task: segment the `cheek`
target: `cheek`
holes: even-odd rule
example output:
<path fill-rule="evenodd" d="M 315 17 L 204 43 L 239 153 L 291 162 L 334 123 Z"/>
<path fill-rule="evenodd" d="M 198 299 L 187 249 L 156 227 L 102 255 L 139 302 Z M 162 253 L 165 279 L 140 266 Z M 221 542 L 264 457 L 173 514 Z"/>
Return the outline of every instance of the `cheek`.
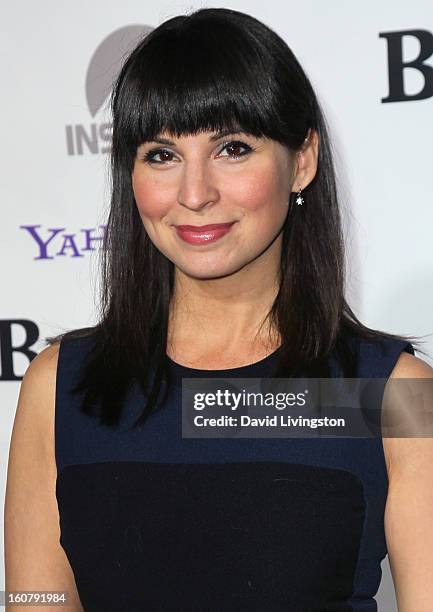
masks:
<path fill-rule="evenodd" d="M 257 170 L 253 175 L 248 177 L 248 180 L 240 181 L 237 186 L 238 201 L 240 205 L 248 211 L 252 211 L 258 214 L 263 213 L 268 219 L 270 210 L 276 212 L 280 210 L 284 211 L 283 205 L 288 198 L 287 185 L 287 177 L 275 167 Z"/>
<path fill-rule="evenodd" d="M 146 219 L 159 218 L 167 212 L 170 200 L 168 195 L 160 185 L 154 185 L 152 181 L 146 176 L 146 180 L 137 173 L 133 173 L 132 178 L 132 187 L 137 208 L 144 223 Z"/>

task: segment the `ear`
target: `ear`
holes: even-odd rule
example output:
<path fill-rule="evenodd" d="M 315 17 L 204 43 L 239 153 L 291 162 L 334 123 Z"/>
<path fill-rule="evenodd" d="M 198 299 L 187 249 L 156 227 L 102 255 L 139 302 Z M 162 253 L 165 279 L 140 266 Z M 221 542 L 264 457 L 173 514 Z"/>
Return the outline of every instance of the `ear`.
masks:
<path fill-rule="evenodd" d="M 319 144 L 319 139 L 317 131 L 311 128 L 300 150 L 296 154 L 296 168 L 292 186 L 292 191 L 297 192 L 301 189 L 305 189 L 308 184 L 313 180 L 317 172 Z"/>

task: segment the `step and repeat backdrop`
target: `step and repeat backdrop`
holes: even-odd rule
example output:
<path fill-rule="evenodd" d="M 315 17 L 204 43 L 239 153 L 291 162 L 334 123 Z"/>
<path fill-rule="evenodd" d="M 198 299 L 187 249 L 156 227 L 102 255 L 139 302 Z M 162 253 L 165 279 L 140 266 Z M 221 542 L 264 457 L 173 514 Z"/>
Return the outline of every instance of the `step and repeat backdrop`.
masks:
<path fill-rule="evenodd" d="M 4 498 L 9 442 L 21 380 L 32 358 L 45 346 L 44 338 L 76 327 L 91 325 L 96 321 L 98 276 L 97 260 L 107 216 L 110 193 L 108 178 L 111 131 L 108 98 L 113 80 L 126 54 L 140 38 L 169 17 L 206 6 L 230 8 L 252 14 L 273 28 L 285 39 L 305 69 L 325 110 L 333 139 L 346 238 L 348 275 L 347 299 L 359 317 L 370 326 L 393 332 L 425 336 L 424 348 L 433 356 L 433 192 L 431 184 L 433 121 L 433 4 L 427 0 L 367 2 L 293 0 L 234 0 L 230 2 L 173 2 L 162 0 L 156 3 L 77 0 L 73 3 L 46 0 L 42 3 L 8 3 L 2 7 L 0 64 L 2 79 L 1 114 L 1 191 L 0 258 L 2 285 L 0 308 L 0 403 L 2 414 L 0 434 L 0 495 Z M 396 611 L 393 585 L 387 558 L 382 563 L 383 577 L 378 596 L 379 610 Z M 0 589 L 4 589 L 4 570 L 0 576 Z"/>

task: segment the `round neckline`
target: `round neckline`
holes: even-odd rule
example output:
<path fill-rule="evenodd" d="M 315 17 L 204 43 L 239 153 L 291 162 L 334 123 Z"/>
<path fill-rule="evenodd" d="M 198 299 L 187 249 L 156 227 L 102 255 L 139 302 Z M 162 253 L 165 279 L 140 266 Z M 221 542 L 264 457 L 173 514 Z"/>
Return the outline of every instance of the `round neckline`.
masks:
<path fill-rule="evenodd" d="M 199 377 L 203 378 L 226 377 L 259 377 L 263 374 L 268 371 L 270 367 L 277 358 L 281 348 L 281 346 L 260 360 L 249 364 L 232 368 L 218 369 L 202 369 L 186 366 L 174 361 L 168 354 L 165 355 L 168 368 L 174 382 L 181 384 L 182 378 L 190 378 Z"/>

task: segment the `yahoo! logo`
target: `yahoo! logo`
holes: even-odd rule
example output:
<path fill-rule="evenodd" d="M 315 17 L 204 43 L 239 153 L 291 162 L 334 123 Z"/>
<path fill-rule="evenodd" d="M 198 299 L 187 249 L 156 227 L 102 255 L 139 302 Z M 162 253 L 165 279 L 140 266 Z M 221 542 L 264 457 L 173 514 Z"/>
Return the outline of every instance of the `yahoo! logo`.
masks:
<path fill-rule="evenodd" d="M 133 25 L 120 28 L 108 35 L 98 46 L 92 56 L 88 65 L 85 83 L 85 92 L 88 109 L 92 119 L 104 105 L 109 97 L 115 80 L 127 55 L 153 28 L 146 25 Z M 71 125 L 66 125 L 66 144 L 67 154 L 71 156 L 82 155 L 87 152 L 93 154 L 106 153 L 110 151 L 112 135 L 112 124 L 103 122 L 86 125 L 81 124 Z"/>
<path fill-rule="evenodd" d="M 416 29 L 418 30 L 409 30 L 380 33 L 379 37 L 386 39 L 388 50 L 388 67 L 389 93 L 387 97 L 381 99 L 383 103 L 395 102 L 402 102 L 427 99 L 433 97 L 433 67 L 425 62 L 433 56 L 433 34 L 426 30 Z M 422 89 L 416 93 L 412 94 L 406 93 L 404 86 L 404 71 L 408 69 L 416 70 L 422 75 L 424 83 Z M 415 38 L 419 44 L 419 50 L 418 55 L 414 58 L 409 60 L 403 58 L 403 40 L 408 37 Z"/>
<path fill-rule="evenodd" d="M 80 229 L 81 234 L 73 233 L 66 233 L 64 227 L 56 228 L 48 228 L 45 230 L 41 230 L 41 225 L 23 225 L 19 227 L 26 231 L 32 238 L 36 246 L 38 253 L 34 259 L 39 260 L 53 259 L 58 256 L 84 257 L 85 252 L 93 251 L 97 250 L 94 245 L 102 246 L 105 233 L 105 224 L 98 227 L 103 231 L 99 235 L 95 235 L 95 228 L 88 228 Z"/>

